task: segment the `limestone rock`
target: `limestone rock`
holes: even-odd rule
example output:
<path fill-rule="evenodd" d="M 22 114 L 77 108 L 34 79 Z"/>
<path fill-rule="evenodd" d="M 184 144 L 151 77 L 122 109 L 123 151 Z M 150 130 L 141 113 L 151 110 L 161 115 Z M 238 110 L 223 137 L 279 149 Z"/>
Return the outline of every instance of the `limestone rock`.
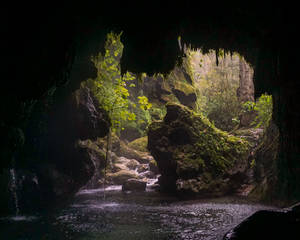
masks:
<path fill-rule="evenodd" d="M 247 159 L 249 152 L 249 145 L 247 141 L 234 136 L 215 128 L 205 117 L 192 111 L 186 107 L 178 104 L 167 104 L 167 113 L 163 121 L 154 122 L 149 126 L 148 137 L 148 148 L 156 161 L 161 175 L 159 182 L 162 188 L 168 191 L 175 191 L 179 192 L 213 196 L 214 195 L 222 195 L 234 190 L 238 185 L 242 183 L 244 174 L 249 167 Z"/>
<path fill-rule="evenodd" d="M 128 163 L 125 165 L 131 170 L 135 170 L 140 164 L 138 161 L 134 159 L 130 159 Z"/>
<path fill-rule="evenodd" d="M 159 170 L 156 162 L 154 159 L 149 162 L 149 167 L 150 171 L 156 174 L 159 174 Z"/>
<path fill-rule="evenodd" d="M 241 223 L 233 229 L 226 233 L 222 240 L 237 240 L 270 239 L 297 239 L 300 235 L 300 230 L 299 225 L 300 215 L 298 211 L 290 210 L 285 212 L 281 211 L 271 211 L 263 210 L 255 213 Z"/>
<path fill-rule="evenodd" d="M 122 185 L 126 180 L 131 179 L 138 179 L 139 177 L 134 171 L 130 170 L 122 170 L 115 173 L 111 173 L 107 174 L 107 177 L 113 184 L 118 185 Z"/>
<path fill-rule="evenodd" d="M 122 186 L 122 191 L 145 191 L 146 187 L 146 182 L 142 180 L 134 179 L 129 179 L 125 181 Z"/>
<path fill-rule="evenodd" d="M 140 164 L 137 168 L 137 172 L 139 173 L 147 171 L 149 167 L 148 164 Z"/>
<path fill-rule="evenodd" d="M 101 170 L 104 169 L 105 165 L 105 152 L 96 145 L 98 144 L 96 144 L 90 140 L 87 140 L 83 141 L 78 141 L 78 146 L 80 146 L 82 148 L 87 150 L 89 154 L 89 156 L 93 163 L 95 167 L 95 169 L 94 173 L 88 182 L 85 186 L 85 188 L 91 188 L 91 189 L 100 187 L 100 185 L 99 180 L 103 177 L 101 174 Z"/>
<path fill-rule="evenodd" d="M 151 156 L 148 155 L 150 154 L 146 152 L 142 152 L 131 148 L 126 144 L 122 141 L 121 140 L 120 146 L 120 150 L 117 154 L 118 156 L 122 156 L 127 158 L 130 159 L 134 159 L 141 163 L 147 163 L 151 160 Z"/>
<path fill-rule="evenodd" d="M 128 144 L 128 146 L 136 150 L 143 152 L 148 152 L 147 148 L 148 138 L 149 137 L 146 136 L 136 139 Z"/>
<path fill-rule="evenodd" d="M 119 163 L 117 163 L 113 165 L 112 173 L 113 172 L 117 172 L 123 170 L 129 170 L 129 169 L 125 164 Z"/>

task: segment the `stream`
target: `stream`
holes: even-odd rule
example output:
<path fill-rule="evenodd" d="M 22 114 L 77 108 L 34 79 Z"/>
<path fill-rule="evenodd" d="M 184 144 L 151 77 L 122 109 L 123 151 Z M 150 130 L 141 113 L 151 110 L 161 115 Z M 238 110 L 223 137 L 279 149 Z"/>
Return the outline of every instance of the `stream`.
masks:
<path fill-rule="evenodd" d="M 0 219 L 0 239 L 19 240 L 61 240 L 65 239 L 84 240 L 111 240 L 115 239 L 130 240 L 171 240 L 200 239 L 210 240 L 215 239 L 222 239 L 223 235 L 230 229 L 257 210 L 268 209 L 274 209 L 273 207 L 249 203 L 246 200 L 237 198 L 223 198 L 203 200 L 197 200 L 181 201 L 177 199 L 149 189 L 146 192 L 128 193 L 121 191 L 121 186 L 113 186 L 106 188 L 105 193 L 106 197 L 103 201 L 103 189 L 82 190 L 76 196 L 72 204 L 63 209 L 44 216 L 40 215 L 32 216 L 13 216 Z"/>

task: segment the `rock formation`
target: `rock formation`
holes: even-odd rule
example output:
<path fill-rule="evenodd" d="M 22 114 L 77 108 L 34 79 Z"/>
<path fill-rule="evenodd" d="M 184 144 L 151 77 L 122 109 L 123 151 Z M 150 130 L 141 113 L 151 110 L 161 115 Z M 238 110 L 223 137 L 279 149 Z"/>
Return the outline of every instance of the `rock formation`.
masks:
<path fill-rule="evenodd" d="M 237 189 L 243 181 L 247 180 L 246 173 L 249 166 L 248 160 L 249 148 L 249 144 L 247 141 L 224 132 L 215 128 L 205 117 L 190 110 L 186 107 L 176 104 L 167 104 L 167 113 L 163 121 L 154 122 L 149 126 L 148 137 L 148 148 L 156 161 L 161 175 L 159 180 L 162 190 L 196 194 L 202 196 L 214 196 L 223 195 Z"/>
<path fill-rule="evenodd" d="M 58 109 L 54 109 L 52 114 L 49 114 L 49 118 L 45 125 L 46 130 L 44 134 L 40 136 L 27 137 L 27 145 L 39 143 L 37 152 L 30 151 L 25 155 L 28 159 L 22 160 L 27 162 L 32 166 L 30 170 L 22 171 L 22 165 L 17 165 L 16 175 L 18 186 L 18 196 L 20 200 L 20 206 L 24 205 L 23 211 L 28 211 L 40 209 L 46 209 L 57 204 L 62 204 L 72 197 L 72 196 L 94 176 L 95 169 L 99 167 L 95 163 L 97 158 L 101 158 L 98 151 L 88 147 L 80 142 L 79 139 L 94 138 L 97 136 L 105 136 L 108 130 L 109 123 L 108 118 L 105 112 L 100 110 L 89 89 L 84 88 L 76 91 L 67 98 L 64 103 L 60 105 Z M 37 181 L 32 180 L 34 175 Z"/>
<path fill-rule="evenodd" d="M 300 219 L 299 204 L 293 207 L 286 209 L 282 211 L 269 211 L 265 210 L 259 211 L 255 213 L 246 219 L 241 223 L 233 229 L 226 233 L 222 240 L 240 240 L 263 239 L 297 239 L 300 233 L 299 222 Z"/>
<path fill-rule="evenodd" d="M 254 102 L 254 89 L 253 76 L 253 72 L 254 72 L 250 65 L 241 57 L 240 56 L 239 65 L 239 87 L 237 90 L 237 95 L 239 102 L 244 103 L 248 101 Z M 256 115 L 255 111 L 250 111 L 252 112 L 247 112 L 243 113 L 239 116 L 240 122 L 240 127 L 249 127 Z"/>

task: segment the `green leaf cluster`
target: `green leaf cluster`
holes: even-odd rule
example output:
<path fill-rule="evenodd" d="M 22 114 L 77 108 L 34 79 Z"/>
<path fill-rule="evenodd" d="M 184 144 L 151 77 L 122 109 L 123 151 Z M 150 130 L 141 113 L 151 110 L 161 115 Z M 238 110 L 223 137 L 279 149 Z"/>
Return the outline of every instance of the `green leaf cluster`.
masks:
<path fill-rule="evenodd" d="M 122 33 L 118 34 L 112 33 L 107 34 L 104 54 L 100 53 L 96 56 L 92 56 L 91 60 L 94 64 L 97 70 L 97 79 L 88 79 L 86 83 L 93 93 L 99 102 L 100 107 L 107 111 L 111 120 L 112 128 L 111 126 L 112 131 L 116 131 L 122 129 L 122 123 L 129 121 L 136 121 L 136 114 L 130 110 L 137 106 L 129 100 L 130 93 L 129 92 L 128 87 L 135 87 L 135 84 L 131 82 L 135 80 L 135 76 L 129 72 L 121 75 L 120 60 L 122 56 L 124 46 L 120 39 Z M 143 96 L 139 96 L 139 102 L 140 108 L 147 110 L 152 107 L 148 101 L 147 97 Z"/>
<path fill-rule="evenodd" d="M 261 127 L 266 128 L 269 124 L 272 118 L 273 104 L 271 95 L 263 94 L 256 100 L 258 101 L 254 102 L 248 101 L 244 103 L 243 104 L 243 111 L 246 112 L 254 111 L 258 114 L 257 115 L 251 124 L 257 128 Z"/>
<path fill-rule="evenodd" d="M 198 88 L 197 93 L 196 111 L 201 112 L 206 116 L 219 128 L 226 131 L 232 130 L 238 123 L 237 119 L 240 111 L 240 104 L 236 95 L 237 88 L 239 87 L 239 58 L 236 54 L 231 57 L 223 49 L 219 49 L 219 52 L 211 51 L 205 55 L 201 50 L 194 51 L 190 50 L 189 52 L 191 69 L 195 80 L 195 86 Z M 216 65 L 216 53 L 219 59 L 218 65 Z"/>

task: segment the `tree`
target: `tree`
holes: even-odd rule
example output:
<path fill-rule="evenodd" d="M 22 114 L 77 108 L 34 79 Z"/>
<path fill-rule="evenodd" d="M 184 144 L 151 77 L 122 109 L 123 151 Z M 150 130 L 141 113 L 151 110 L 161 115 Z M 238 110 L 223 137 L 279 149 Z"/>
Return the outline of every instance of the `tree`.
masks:
<path fill-rule="evenodd" d="M 192 74 L 194 77 L 195 85 L 198 89 L 197 94 L 197 98 L 196 111 L 204 113 L 215 126 L 225 131 L 230 131 L 238 124 L 234 120 L 236 119 L 240 111 L 240 104 L 237 97 L 236 92 L 239 85 L 239 57 L 236 53 L 231 56 L 221 49 L 217 52 L 212 50 L 205 54 L 198 50 L 197 51 L 189 50 L 189 61 L 191 66 Z M 216 63 L 216 53 L 218 57 L 218 66 Z"/>
<path fill-rule="evenodd" d="M 268 127 L 272 117 L 273 108 L 272 95 L 263 94 L 255 101 L 257 102 L 249 101 L 245 102 L 243 105 L 243 111 L 246 112 L 250 112 L 255 111 L 256 115 L 255 119 L 251 122 L 251 125 L 256 127 L 257 128 L 262 127 L 265 129 Z"/>
<path fill-rule="evenodd" d="M 109 33 L 107 36 L 105 44 L 105 51 L 104 55 L 100 53 L 91 59 L 97 69 L 97 79 L 88 79 L 87 84 L 91 89 L 94 95 L 98 101 L 101 108 L 103 108 L 108 113 L 111 123 L 111 124 L 107 138 L 105 171 L 106 173 L 106 166 L 110 161 L 110 153 L 112 132 L 118 132 L 122 129 L 121 125 L 122 121 L 132 121 L 136 120 L 136 115 L 128 109 L 136 107 L 129 99 L 129 92 L 127 88 L 136 86 L 130 81 L 136 79 L 131 73 L 127 72 L 121 76 L 120 60 L 122 56 L 124 46 L 120 40 L 121 34 Z M 140 96 L 138 101 L 141 108 L 144 109 L 148 109 L 152 107 L 145 96 Z"/>

